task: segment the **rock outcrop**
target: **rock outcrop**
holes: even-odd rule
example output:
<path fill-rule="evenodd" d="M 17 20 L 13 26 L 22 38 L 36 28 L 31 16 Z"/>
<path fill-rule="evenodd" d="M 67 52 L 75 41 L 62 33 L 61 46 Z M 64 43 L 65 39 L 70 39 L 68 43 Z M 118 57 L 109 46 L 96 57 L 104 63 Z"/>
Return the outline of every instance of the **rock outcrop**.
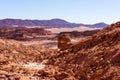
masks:
<path fill-rule="evenodd" d="M 70 36 L 69 34 L 62 34 L 58 36 L 58 47 L 60 50 L 64 50 L 68 49 L 71 45 L 71 41 Z"/>

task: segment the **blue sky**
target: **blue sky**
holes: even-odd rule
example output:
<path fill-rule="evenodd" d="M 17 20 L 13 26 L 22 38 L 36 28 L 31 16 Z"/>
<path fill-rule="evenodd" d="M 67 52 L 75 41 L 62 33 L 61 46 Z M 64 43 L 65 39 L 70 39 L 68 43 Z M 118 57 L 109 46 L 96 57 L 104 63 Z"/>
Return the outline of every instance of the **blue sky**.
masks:
<path fill-rule="evenodd" d="M 91 23 L 103 22 L 111 24 L 112 23 L 120 20 L 120 0 L 0 0 L 0 19 L 10 18 L 21 19 L 34 19 L 45 20 L 49 19 L 58 18 L 66 20 L 70 22 L 82 23 L 93 24 Z"/>

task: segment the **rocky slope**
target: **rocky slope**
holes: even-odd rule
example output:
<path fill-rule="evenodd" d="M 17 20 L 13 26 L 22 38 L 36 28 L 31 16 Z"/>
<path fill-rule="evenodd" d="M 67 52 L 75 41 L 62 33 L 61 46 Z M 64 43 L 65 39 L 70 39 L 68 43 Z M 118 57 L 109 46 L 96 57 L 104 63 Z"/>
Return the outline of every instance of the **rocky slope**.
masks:
<path fill-rule="evenodd" d="M 19 42 L 14 40 L 0 39 L 0 80 L 33 80 L 37 79 L 33 77 L 34 73 L 41 69 L 42 69 L 46 66 L 42 63 L 44 63 L 46 59 L 47 59 L 55 53 L 54 50 L 45 49 L 45 48 L 40 45 L 31 45 L 27 46 L 22 44 Z"/>
<path fill-rule="evenodd" d="M 56 55 L 49 59 L 49 63 L 48 64 L 52 66 L 52 69 L 56 70 L 52 74 L 50 73 L 54 71 L 51 71 L 47 72 L 48 73 L 44 76 L 47 77 L 49 77 L 48 76 L 56 79 L 57 80 L 119 80 L 120 78 L 120 22 L 116 22 L 118 23 L 113 24 L 110 26 L 100 31 L 96 34 L 81 41 L 76 44 L 73 45 L 67 49 L 63 51 L 59 52 L 60 53 Z M 45 72 L 46 74 L 46 71 L 44 71 Z"/>

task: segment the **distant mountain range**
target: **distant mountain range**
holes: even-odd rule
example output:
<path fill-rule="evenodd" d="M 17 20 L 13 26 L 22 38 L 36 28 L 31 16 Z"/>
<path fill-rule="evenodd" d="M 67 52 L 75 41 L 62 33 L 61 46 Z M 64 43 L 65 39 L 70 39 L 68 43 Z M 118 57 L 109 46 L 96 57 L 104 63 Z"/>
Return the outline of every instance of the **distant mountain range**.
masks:
<path fill-rule="evenodd" d="M 70 28 L 83 26 L 97 28 L 103 28 L 109 25 L 103 22 L 94 24 L 88 24 L 74 23 L 68 22 L 64 20 L 60 19 L 56 19 L 46 20 L 29 20 L 15 19 L 3 19 L 1 20 L 0 21 L 0 27 L 31 27 L 35 26 L 35 27 L 50 28 L 65 28 L 63 27 L 68 28 Z"/>

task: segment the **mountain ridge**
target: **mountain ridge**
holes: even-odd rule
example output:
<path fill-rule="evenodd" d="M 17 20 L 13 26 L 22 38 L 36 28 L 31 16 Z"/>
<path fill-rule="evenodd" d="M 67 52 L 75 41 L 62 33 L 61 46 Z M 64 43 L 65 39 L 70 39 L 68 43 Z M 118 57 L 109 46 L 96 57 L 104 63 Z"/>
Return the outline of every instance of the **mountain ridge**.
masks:
<path fill-rule="evenodd" d="M 33 26 L 45 28 L 52 28 L 50 27 L 55 28 L 53 27 L 57 28 L 61 28 L 68 27 L 70 28 L 83 26 L 95 28 L 95 27 L 98 28 L 103 28 L 109 25 L 103 22 L 94 24 L 87 24 L 77 23 L 73 23 L 66 21 L 62 19 L 54 18 L 56 19 L 46 20 L 34 20 L 24 19 L 26 20 L 18 19 L 12 19 L 8 18 L 6 19 L 1 19 L 0 22 L 0 26 L 3 27 L 24 27 L 29 26 L 29 27 Z"/>

